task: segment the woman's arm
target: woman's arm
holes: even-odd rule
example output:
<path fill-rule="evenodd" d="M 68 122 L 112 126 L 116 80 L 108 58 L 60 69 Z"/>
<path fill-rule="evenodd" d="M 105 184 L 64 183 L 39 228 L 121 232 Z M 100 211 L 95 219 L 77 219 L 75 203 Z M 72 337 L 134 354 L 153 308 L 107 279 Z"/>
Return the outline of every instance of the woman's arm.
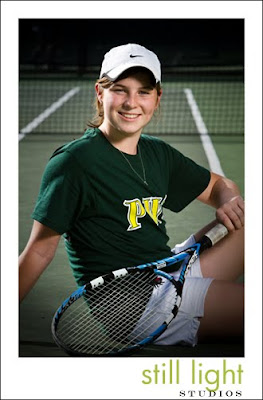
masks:
<path fill-rule="evenodd" d="M 36 221 L 34 221 L 30 237 L 28 242 L 24 250 L 19 257 L 19 300 L 22 301 L 23 299 L 32 288 L 42 273 L 52 260 L 55 254 L 61 235 L 44 225 Z"/>
<path fill-rule="evenodd" d="M 225 225 L 228 230 L 231 231 L 242 228 L 244 225 L 244 202 L 240 194 L 238 186 L 232 181 L 222 176 L 218 175 L 214 173 L 211 173 L 211 178 L 208 186 L 200 196 L 199 194 L 198 200 L 215 208 L 216 208 L 216 217 L 218 221 Z"/>

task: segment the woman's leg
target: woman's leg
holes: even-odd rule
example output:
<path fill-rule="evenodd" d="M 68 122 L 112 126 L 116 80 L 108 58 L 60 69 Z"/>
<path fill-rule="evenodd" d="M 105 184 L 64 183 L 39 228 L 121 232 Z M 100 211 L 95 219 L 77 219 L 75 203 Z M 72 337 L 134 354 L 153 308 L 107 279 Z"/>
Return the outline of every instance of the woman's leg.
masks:
<path fill-rule="evenodd" d="M 206 295 L 204 309 L 204 316 L 200 320 L 200 326 L 198 333 L 199 343 L 211 339 L 220 339 L 241 338 L 244 334 L 244 289 L 243 284 L 235 282 L 244 272 L 244 228 L 240 229 L 230 233 L 213 247 L 203 252 L 200 257 L 200 265 L 203 277 L 210 277 L 214 279 L 209 288 Z M 210 229 L 218 223 L 215 220 L 194 235 L 197 241 Z"/>
<path fill-rule="evenodd" d="M 203 252 L 200 256 L 200 264 L 203 277 L 211 277 L 219 280 L 236 281 L 244 272 L 244 228 L 240 229 L 230 233 L 213 247 Z M 214 221 L 213 222 L 194 235 L 197 241 L 201 238 L 201 236 L 214 226 L 218 222 Z"/>
<path fill-rule="evenodd" d="M 198 341 L 202 342 L 212 338 L 215 339 L 228 339 L 235 337 L 243 338 L 244 330 L 244 291 L 243 285 L 238 283 L 225 281 L 220 281 L 214 280 L 209 287 L 205 300 L 204 313 L 204 317 L 200 319 L 200 327 L 198 333 Z"/>

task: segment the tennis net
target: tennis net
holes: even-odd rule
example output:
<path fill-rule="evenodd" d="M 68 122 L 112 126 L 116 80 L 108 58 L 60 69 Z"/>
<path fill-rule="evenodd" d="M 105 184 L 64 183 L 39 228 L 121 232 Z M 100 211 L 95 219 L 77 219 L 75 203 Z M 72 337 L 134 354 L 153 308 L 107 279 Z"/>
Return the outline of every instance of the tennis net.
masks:
<path fill-rule="evenodd" d="M 218 67 L 180 68 L 166 69 L 163 74 L 163 93 L 160 112 L 156 114 L 150 124 L 144 129 L 144 133 L 156 135 L 195 135 L 196 133 L 223 136 L 244 136 L 244 72 L 242 67 L 234 67 Z M 19 131 L 21 137 L 30 133 L 39 134 L 69 134 L 75 137 L 83 133 L 94 114 L 94 100 L 95 96 L 94 85 L 96 78 L 95 74 L 79 76 L 72 74 L 25 73 L 21 72 L 19 82 Z"/>

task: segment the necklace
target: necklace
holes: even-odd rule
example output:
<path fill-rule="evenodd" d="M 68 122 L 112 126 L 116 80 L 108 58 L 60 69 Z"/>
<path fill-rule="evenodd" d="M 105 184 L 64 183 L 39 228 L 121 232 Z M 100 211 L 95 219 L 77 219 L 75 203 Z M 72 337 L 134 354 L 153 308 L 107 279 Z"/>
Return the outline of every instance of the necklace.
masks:
<path fill-rule="evenodd" d="M 143 177 L 141 177 L 138 173 L 133 167 L 128 159 L 125 155 L 121 150 L 119 150 L 123 157 L 126 161 L 130 167 L 133 172 L 139 177 L 142 182 L 148 186 L 148 182 L 147 184 L 145 169 L 142 158 L 139 145 L 138 146 L 138 152 L 140 159 L 143 173 Z"/>

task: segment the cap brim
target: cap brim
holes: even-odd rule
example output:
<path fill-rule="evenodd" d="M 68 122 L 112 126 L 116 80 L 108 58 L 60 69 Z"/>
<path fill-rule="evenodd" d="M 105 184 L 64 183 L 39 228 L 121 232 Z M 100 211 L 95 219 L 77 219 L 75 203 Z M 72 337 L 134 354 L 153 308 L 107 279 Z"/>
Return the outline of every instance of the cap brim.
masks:
<path fill-rule="evenodd" d="M 101 77 L 106 76 L 111 80 L 114 81 L 125 71 L 130 68 L 135 67 L 141 67 L 145 68 L 150 71 L 153 75 L 157 83 L 158 81 L 159 83 L 160 79 L 156 71 L 154 71 L 147 66 L 143 63 L 136 60 L 136 62 L 131 62 L 119 65 L 118 67 L 114 68 L 108 72 L 106 73 L 105 71 L 101 76 Z"/>

